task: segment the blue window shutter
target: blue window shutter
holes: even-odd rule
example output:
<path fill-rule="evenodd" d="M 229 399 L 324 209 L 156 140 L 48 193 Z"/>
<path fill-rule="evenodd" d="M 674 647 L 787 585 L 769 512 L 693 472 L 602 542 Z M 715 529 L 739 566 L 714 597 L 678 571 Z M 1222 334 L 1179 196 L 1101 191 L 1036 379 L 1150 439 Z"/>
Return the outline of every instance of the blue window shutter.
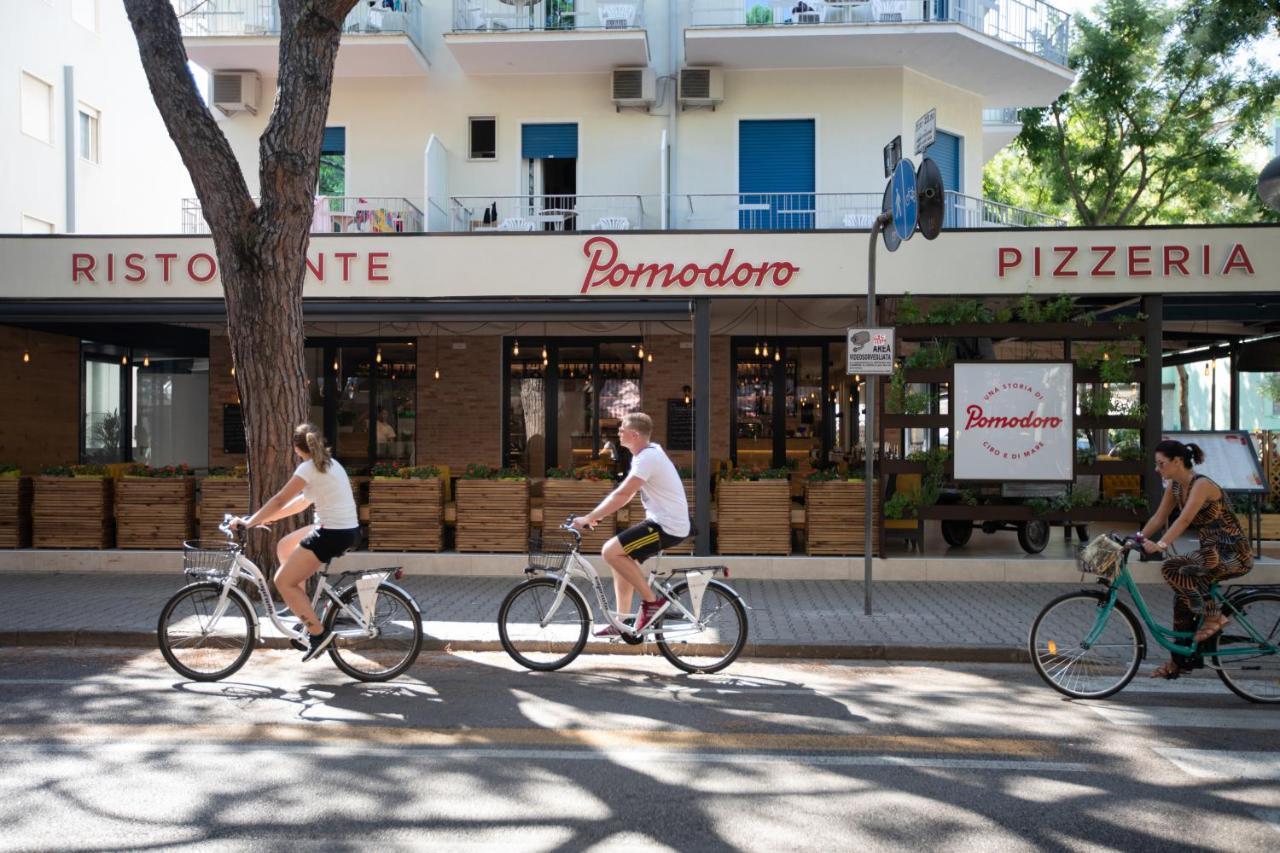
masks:
<path fill-rule="evenodd" d="M 744 120 L 739 122 L 739 228 L 793 230 L 814 228 L 815 178 L 815 122 L 811 119 L 798 120 Z"/>
<path fill-rule="evenodd" d="M 555 124 L 526 124 L 522 126 L 522 157 L 526 159 L 549 159 L 578 158 L 578 140 L 577 125 L 573 123 L 557 123 Z"/>
<path fill-rule="evenodd" d="M 345 155 L 345 127 L 325 127 L 321 150 L 321 155 Z"/>
<path fill-rule="evenodd" d="M 934 160 L 937 164 L 941 173 L 945 191 L 957 192 L 961 191 L 960 137 L 941 131 L 937 131 L 935 141 L 927 151 L 927 156 Z"/>

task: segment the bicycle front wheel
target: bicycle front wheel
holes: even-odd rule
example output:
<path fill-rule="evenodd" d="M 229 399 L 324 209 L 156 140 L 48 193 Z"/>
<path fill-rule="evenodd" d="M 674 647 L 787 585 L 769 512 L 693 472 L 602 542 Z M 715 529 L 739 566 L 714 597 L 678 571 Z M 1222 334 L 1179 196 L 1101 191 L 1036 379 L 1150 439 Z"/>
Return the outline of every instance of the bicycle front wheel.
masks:
<path fill-rule="evenodd" d="M 410 668 L 420 653 L 423 642 L 422 616 L 416 602 L 406 593 L 394 586 L 384 583 L 377 587 L 370 625 L 365 629 L 341 607 L 330 606 L 325 617 L 325 625 L 336 633 L 328 649 L 331 660 L 341 671 L 358 680 L 371 682 L 391 680 Z M 360 613 L 361 607 L 357 590 L 353 585 L 342 594 L 341 601 L 352 610 Z"/>
<path fill-rule="evenodd" d="M 251 606 L 234 586 L 227 593 L 227 606 L 220 616 L 214 617 L 223 591 L 223 585 L 210 581 L 192 584 L 181 589 L 168 601 L 162 610 L 157 629 L 159 648 L 164 658 L 174 670 L 186 678 L 197 681 L 215 681 L 230 676 L 244 665 L 254 648 L 256 625 Z"/>
<path fill-rule="evenodd" d="M 587 642 L 590 620 L 587 607 L 581 596 L 574 587 L 566 585 L 563 598 L 556 604 L 559 582 L 554 578 L 541 577 L 528 580 L 511 590 L 501 604 L 498 616 L 499 637 L 504 650 L 520 665 L 536 671 L 554 671 L 566 666 L 581 653 Z"/>
<path fill-rule="evenodd" d="M 1264 642 L 1260 645 L 1242 625 L 1240 616 L 1228 613 L 1233 620 L 1215 639 L 1212 663 L 1225 685 L 1240 697 L 1252 702 L 1267 703 L 1280 703 L 1280 632 L 1280 595 L 1260 591 L 1233 602 L 1235 607 Z"/>
<path fill-rule="evenodd" d="M 1129 609 L 1118 601 L 1094 642 L 1086 646 L 1085 642 L 1102 616 L 1106 598 L 1103 594 L 1083 591 L 1065 594 L 1050 602 L 1039 614 L 1032 626 L 1029 639 L 1031 660 L 1037 672 L 1055 690 L 1071 698 L 1094 699 L 1109 696 L 1122 689 L 1136 674 L 1142 658 L 1143 644 L 1141 629 Z"/>
<path fill-rule="evenodd" d="M 673 604 L 660 619 L 654 639 L 660 651 L 673 665 L 688 673 L 713 673 L 722 670 L 732 663 L 743 649 L 748 635 L 748 623 L 745 607 L 735 593 L 727 586 L 717 581 L 711 581 L 704 591 L 700 609 L 694 607 L 688 582 L 681 582 L 672 588 L 673 596 L 688 612 L 698 614 L 698 620 L 693 622 Z"/>

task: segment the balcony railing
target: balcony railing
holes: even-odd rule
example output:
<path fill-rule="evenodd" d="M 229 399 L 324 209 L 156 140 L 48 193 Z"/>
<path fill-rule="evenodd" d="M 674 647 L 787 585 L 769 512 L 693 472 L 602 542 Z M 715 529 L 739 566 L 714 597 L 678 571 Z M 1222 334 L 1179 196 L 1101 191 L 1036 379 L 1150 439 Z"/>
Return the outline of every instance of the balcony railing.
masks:
<path fill-rule="evenodd" d="M 1060 65 L 1066 65 L 1071 36 L 1069 14 L 1039 0 L 802 0 L 692 0 L 691 27 L 870 25 L 936 22 L 958 23 Z"/>
<path fill-rule="evenodd" d="M 454 32 L 557 31 L 588 30 L 624 30 L 644 28 L 643 0 L 539 0 L 529 3 L 512 0 L 454 0 Z"/>
<path fill-rule="evenodd" d="M 279 6 L 277 0 L 172 0 L 178 14 L 183 37 L 236 36 L 278 36 L 281 31 Z M 422 51 L 422 0 L 394 0 L 389 4 L 382 0 L 371 6 L 367 0 L 360 0 L 344 20 L 343 34 L 405 34 Z"/>
<path fill-rule="evenodd" d="M 1019 112 L 1019 108 L 1008 108 L 983 109 L 982 118 L 984 125 L 1020 125 Z"/>
<path fill-rule="evenodd" d="M 405 198 L 363 196 L 324 196 L 316 198 L 311 233 L 396 233 L 424 231 L 424 213 L 414 204 Z M 182 234 L 208 234 L 209 230 L 198 198 L 182 199 Z"/>
<path fill-rule="evenodd" d="M 490 196 L 450 198 L 450 231 L 483 231 L 490 230 L 521 231 L 608 230 L 661 229 L 661 197 L 638 195 L 537 195 L 498 197 Z"/>
<path fill-rule="evenodd" d="M 1062 227 L 1067 224 L 1065 219 L 988 200 L 947 191 L 945 195 L 946 210 L 945 227 L 954 228 L 1008 227 Z"/>
<path fill-rule="evenodd" d="M 673 227 L 681 229 L 792 230 L 804 230 L 842 228 L 869 228 L 881 209 L 883 193 L 734 193 L 730 194 L 692 194 L 675 196 L 672 205 Z"/>

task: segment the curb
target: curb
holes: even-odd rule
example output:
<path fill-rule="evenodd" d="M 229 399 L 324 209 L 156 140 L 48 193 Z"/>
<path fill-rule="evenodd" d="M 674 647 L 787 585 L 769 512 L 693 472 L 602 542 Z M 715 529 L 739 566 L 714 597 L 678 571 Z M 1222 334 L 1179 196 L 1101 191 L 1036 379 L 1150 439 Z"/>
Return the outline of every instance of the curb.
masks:
<path fill-rule="evenodd" d="M 1027 663 L 1031 660 L 1025 647 L 998 645 L 925 645 L 781 643 L 748 643 L 741 654 L 744 658 L 802 659 L 995 663 Z M 0 631 L 0 648 L 23 647 L 75 648 L 135 648 L 156 649 L 156 632 L 81 629 L 42 631 Z M 503 650 L 499 641 L 426 637 L 423 643 L 423 651 L 464 652 L 490 652 Z M 656 653 L 656 646 L 650 643 L 638 645 L 588 642 L 583 654 L 635 655 Z M 290 645 L 282 637 L 261 638 L 258 648 L 287 649 Z"/>

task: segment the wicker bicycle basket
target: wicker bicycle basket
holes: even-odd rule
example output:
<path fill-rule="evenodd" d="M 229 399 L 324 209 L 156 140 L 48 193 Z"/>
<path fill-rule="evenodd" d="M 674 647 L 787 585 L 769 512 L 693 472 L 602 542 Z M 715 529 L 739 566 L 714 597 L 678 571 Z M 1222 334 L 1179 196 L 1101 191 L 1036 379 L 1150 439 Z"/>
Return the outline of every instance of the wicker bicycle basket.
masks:
<path fill-rule="evenodd" d="M 1124 549 L 1123 545 L 1114 541 L 1109 535 L 1104 534 L 1096 537 L 1078 551 L 1077 562 L 1082 572 L 1096 575 L 1105 580 L 1113 580 L 1118 573 Z"/>
<path fill-rule="evenodd" d="M 571 546 L 567 536 L 563 534 L 545 534 L 539 530 L 534 530 L 529 536 L 529 566 L 547 571 L 559 571 L 563 566 L 571 550 Z"/>
<path fill-rule="evenodd" d="M 183 569 L 185 574 L 206 577 L 222 577 L 229 573 L 238 549 L 234 544 L 224 540 L 188 540 L 183 543 Z"/>

